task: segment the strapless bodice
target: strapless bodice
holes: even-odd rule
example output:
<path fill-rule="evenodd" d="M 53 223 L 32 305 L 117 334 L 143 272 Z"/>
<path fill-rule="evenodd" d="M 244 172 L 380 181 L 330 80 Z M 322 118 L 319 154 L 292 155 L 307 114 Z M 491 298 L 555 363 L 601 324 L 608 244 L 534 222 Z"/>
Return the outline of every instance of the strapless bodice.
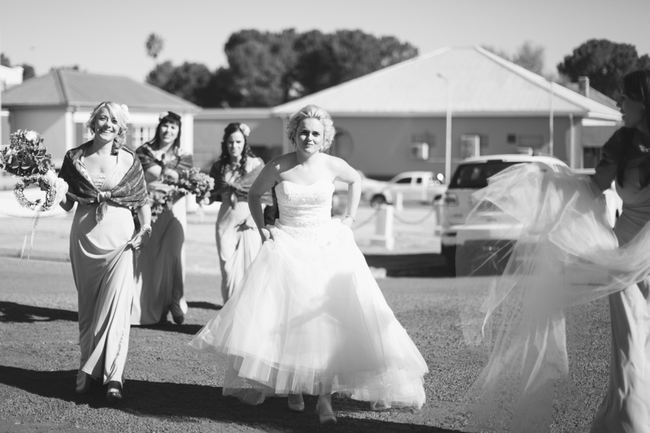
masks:
<path fill-rule="evenodd" d="M 275 188 L 279 209 L 280 216 L 279 221 L 281 225 L 291 227 L 306 227 L 318 225 L 331 221 L 332 195 L 334 190 L 334 186 L 332 182 L 327 180 L 321 180 L 308 185 L 298 184 L 287 180 L 283 180 L 277 184 Z"/>

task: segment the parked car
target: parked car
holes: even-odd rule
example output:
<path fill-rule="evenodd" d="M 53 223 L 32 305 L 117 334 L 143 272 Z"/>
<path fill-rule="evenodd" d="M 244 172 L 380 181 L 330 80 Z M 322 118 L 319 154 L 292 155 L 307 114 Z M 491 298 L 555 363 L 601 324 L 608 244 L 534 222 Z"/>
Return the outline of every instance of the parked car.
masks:
<path fill-rule="evenodd" d="M 368 201 L 371 195 L 376 191 L 383 189 L 387 182 L 366 177 L 364 173 L 358 170 L 358 172 L 361 177 L 361 201 Z M 346 201 L 342 197 L 347 195 L 348 189 L 348 184 L 338 180 L 334 182 L 335 188 L 333 199 L 333 214 L 338 215 L 343 213 Z"/>
<path fill-rule="evenodd" d="M 398 194 L 401 194 L 404 202 L 411 202 L 432 203 L 436 200 L 440 199 L 446 190 L 446 186 L 435 177 L 433 172 L 425 171 L 409 171 L 398 174 L 379 188 L 369 193 L 371 206 L 375 207 L 381 204 L 390 203 L 394 202 Z"/>
<path fill-rule="evenodd" d="M 533 163 L 541 165 L 543 169 L 558 171 L 558 167 L 567 167 L 564 162 L 553 157 L 514 154 L 510 155 L 489 155 L 469 158 L 460 163 L 453 175 L 446 191 L 440 200 L 436 202 L 441 240 L 441 251 L 452 273 L 465 273 L 468 269 L 456 270 L 456 259 L 457 249 L 462 246 L 464 251 L 471 252 L 474 263 L 464 263 L 471 267 L 473 272 L 482 274 L 501 273 L 507 261 L 513 244 L 518 238 L 522 227 L 514 218 L 487 204 L 484 208 L 477 210 L 471 224 L 466 221 L 469 213 L 475 206 L 471 195 L 477 190 L 487 186 L 489 177 L 512 165 L 524 163 Z"/>

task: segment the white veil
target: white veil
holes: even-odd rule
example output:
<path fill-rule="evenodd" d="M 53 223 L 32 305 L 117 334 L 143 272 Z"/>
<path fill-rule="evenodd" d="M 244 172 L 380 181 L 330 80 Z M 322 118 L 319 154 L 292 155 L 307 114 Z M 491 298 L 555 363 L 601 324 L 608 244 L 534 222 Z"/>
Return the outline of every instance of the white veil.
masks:
<path fill-rule="evenodd" d="M 607 219 L 604 195 L 595 188 L 588 177 L 577 175 L 567 168 L 545 169 L 535 164 L 521 164 L 507 169 L 490 178 L 489 185 L 475 194 L 477 204 L 467 220 L 471 222 L 482 207 L 495 206 L 523 226 L 519 240 L 514 243 L 502 276 L 490 279 L 480 303 L 461 312 L 464 336 L 469 343 L 487 342 L 491 350 L 488 362 L 470 391 L 473 400 L 470 421 L 473 428 L 505 432 L 546 432 L 552 421 L 552 401 L 555 382 L 568 374 L 564 309 L 573 305 L 582 304 L 621 290 L 646 277 L 650 272 L 650 226 L 646 225 L 631 242 L 620 248 Z M 458 260 L 471 260 L 472 251 L 459 251 Z"/>

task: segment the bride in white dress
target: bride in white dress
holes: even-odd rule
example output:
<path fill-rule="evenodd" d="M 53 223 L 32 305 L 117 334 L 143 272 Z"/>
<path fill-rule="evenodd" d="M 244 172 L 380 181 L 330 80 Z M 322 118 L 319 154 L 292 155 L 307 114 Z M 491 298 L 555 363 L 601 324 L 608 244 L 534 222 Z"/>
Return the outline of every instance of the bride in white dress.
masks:
<path fill-rule="evenodd" d="M 287 395 L 289 409 L 296 411 L 304 410 L 303 394 L 318 395 L 317 409 L 321 423 L 337 421 L 331 406 L 331 393 L 341 393 L 354 399 L 371 402 L 373 408 L 387 408 L 392 406 L 421 408 L 425 400 L 423 377 L 428 371 L 424 359 L 387 304 L 362 255 L 355 243 L 351 228 L 360 200 L 360 179 L 358 173 L 343 160 L 323 153 L 333 141 L 334 129 L 330 115 L 319 107 L 307 106 L 293 116 L 286 131 L 296 151 L 278 157 L 265 166 L 249 192 L 249 206 L 263 242 L 261 250 L 232 299 L 192 340 L 192 347 L 216 351 L 225 358 L 226 376 L 223 393 L 237 396 L 246 403 L 259 404 L 269 395 Z M 341 220 L 330 217 L 335 178 L 349 183 L 349 198 L 345 216 Z M 280 215 L 274 226 L 264 227 L 260 196 L 275 186 Z"/>

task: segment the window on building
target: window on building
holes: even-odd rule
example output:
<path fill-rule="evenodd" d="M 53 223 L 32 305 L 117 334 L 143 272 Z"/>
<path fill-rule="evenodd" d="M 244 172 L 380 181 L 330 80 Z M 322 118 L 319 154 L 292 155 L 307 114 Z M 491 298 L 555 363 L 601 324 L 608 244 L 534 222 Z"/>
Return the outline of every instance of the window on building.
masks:
<path fill-rule="evenodd" d="M 131 126 L 131 139 L 130 141 L 132 149 L 136 149 L 153 138 L 155 134 L 156 126 L 146 125 L 138 125 L 136 124 Z"/>
<path fill-rule="evenodd" d="M 583 168 L 595 168 L 600 160 L 602 156 L 602 147 L 583 147 Z"/>

